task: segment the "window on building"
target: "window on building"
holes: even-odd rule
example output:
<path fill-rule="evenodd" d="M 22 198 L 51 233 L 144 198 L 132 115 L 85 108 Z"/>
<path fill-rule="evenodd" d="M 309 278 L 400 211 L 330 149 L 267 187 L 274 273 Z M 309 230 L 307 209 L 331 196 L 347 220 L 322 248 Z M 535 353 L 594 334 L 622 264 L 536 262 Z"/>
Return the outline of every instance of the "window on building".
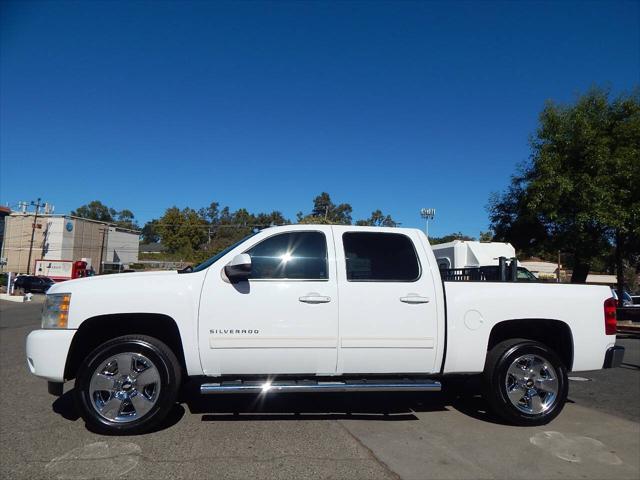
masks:
<path fill-rule="evenodd" d="M 411 239 L 402 234 L 388 233 L 358 232 L 348 232 L 343 235 L 343 242 L 346 258 L 347 280 L 352 281 L 403 281 L 408 282 L 417 280 L 420 275 L 420 268 L 418 259 Z"/>

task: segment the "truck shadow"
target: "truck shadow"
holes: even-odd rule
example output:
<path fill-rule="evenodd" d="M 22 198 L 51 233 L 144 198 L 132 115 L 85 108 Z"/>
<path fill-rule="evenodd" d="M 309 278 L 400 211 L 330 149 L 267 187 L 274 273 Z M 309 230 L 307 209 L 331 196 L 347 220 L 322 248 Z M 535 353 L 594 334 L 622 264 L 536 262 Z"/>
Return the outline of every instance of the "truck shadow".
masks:
<path fill-rule="evenodd" d="M 149 433 L 170 428 L 179 422 L 186 413 L 185 408 L 193 415 L 201 415 L 202 422 L 261 421 L 353 420 L 368 421 L 418 421 L 418 414 L 425 412 L 444 412 L 455 410 L 475 419 L 497 424 L 505 424 L 492 414 L 483 398 L 476 394 L 474 388 L 448 388 L 446 392 L 393 392 L 349 393 L 293 393 L 274 395 L 229 394 L 205 396 L 199 394 L 199 383 L 185 385 L 181 393 L 180 403 L 175 406 L 162 424 Z M 52 405 L 53 411 L 69 421 L 76 421 L 80 419 L 73 398 L 72 389 L 54 401 Z"/>
<path fill-rule="evenodd" d="M 73 396 L 73 389 L 71 389 L 55 400 L 52 405 L 52 410 L 67 420 L 74 421 L 80 420 L 80 416 L 77 410 Z M 161 424 L 155 428 L 145 433 L 145 435 L 170 428 L 181 420 L 185 413 L 184 407 L 177 403 Z M 85 424 L 88 430 L 105 436 L 105 433 L 95 431 Z"/>

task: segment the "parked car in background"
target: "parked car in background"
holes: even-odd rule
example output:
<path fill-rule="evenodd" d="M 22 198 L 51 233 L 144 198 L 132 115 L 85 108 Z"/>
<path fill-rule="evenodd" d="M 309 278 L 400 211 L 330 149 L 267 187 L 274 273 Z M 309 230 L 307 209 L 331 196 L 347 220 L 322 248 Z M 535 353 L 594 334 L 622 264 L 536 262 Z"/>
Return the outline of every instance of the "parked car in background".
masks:
<path fill-rule="evenodd" d="M 638 300 L 640 297 L 632 297 L 628 291 L 625 290 L 624 289 L 621 302 L 619 298 L 617 289 L 614 287 L 611 288 L 613 296 L 618 302 L 618 307 L 634 307 L 638 306 Z"/>
<path fill-rule="evenodd" d="M 16 278 L 14 285 L 14 288 L 18 288 L 23 289 L 25 293 L 46 293 L 52 285 L 56 284 L 51 278 L 42 276 L 23 275 Z"/>

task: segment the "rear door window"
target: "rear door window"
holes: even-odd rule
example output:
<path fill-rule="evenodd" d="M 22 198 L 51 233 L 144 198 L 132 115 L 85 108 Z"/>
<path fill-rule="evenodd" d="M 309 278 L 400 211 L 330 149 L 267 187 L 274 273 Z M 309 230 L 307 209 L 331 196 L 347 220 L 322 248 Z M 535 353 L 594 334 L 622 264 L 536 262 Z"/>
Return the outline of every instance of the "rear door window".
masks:
<path fill-rule="evenodd" d="M 420 277 L 420 264 L 412 240 L 404 234 L 368 232 L 348 232 L 343 234 L 343 243 L 346 259 L 346 265 L 347 281 L 414 282 Z"/>

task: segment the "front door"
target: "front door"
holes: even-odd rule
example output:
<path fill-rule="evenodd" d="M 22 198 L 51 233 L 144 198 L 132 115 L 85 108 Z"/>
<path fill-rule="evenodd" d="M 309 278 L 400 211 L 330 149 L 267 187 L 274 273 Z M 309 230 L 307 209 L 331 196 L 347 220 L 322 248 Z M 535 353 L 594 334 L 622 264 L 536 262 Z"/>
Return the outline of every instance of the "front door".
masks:
<path fill-rule="evenodd" d="M 338 298 L 335 265 L 331 227 L 316 226 L 310 227 L 296 226 L 285 232 L 271 233 L 267 230 L 260 233 L 213 264 L 208 270 L 202 291 L 199 315 L 199 340 L 202 364 L 206 375 L 249 374 L 334 374 L 336 369 L 338 325 Z M 252 272 L 249 280 L 233 284 L 226 281 L 221 271 L 234 256 L 244 252 L 251 256 Z"/>
<path fill-rule="evenodd" d="M 349 230 L 342 227 L 333 227 L 337 252 L 338 275 L 340 294 L 340 340 L 338 373 L 429 373 L 437 370 L 435 365 L 438 327 L 438 317 L 435 286 L 428 259 L 421 245 L 417 230 L 397 234 L 393 229 L 377 230 Z"/>

